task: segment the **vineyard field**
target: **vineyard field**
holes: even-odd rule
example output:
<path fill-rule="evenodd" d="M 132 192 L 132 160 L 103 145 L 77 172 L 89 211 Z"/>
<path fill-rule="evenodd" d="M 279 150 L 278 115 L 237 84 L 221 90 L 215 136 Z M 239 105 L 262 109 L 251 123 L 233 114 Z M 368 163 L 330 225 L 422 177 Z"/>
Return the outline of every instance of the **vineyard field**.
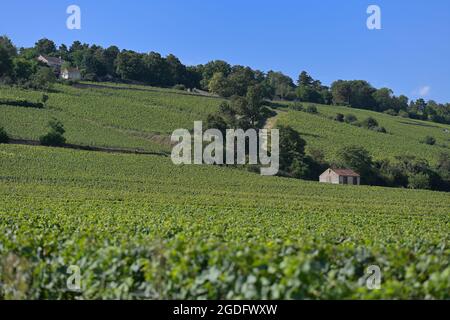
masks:
<path fill-rule="evenodd" d="M 314 114 L 281 108 L 279 113 L 278 124 L 289 125 L 299 132 L 306 141 L 308 149 L 314 148 L 323 151 L 328 161 L 334 160 L 339 149 L 346 145 L 360 145 L 368 150 L 376 160 L 391 158 L 395 156 L 408 155 L 425 159 L 434 164 L 442 152 L 450 152 L 450 125 L 436 123 L 406 118 L 365 110 L 340 106 L 316 105 L 319 114 Z M 345 115 L 354 114 L 360 122 L 369 117 L 375 118 L 381 126 L 385 128 L 388 133 L 382 133 L 333 120 L 338 112 Z M 428 136 L 435 137 L 436 145 L 427 145 L 422 142 Z M 304 102 L 305 107 L 309 104 Z"/>
<path fill-rule="evenodd" d="M 0 299 L 4 298 L 151 299 L 243 299 L 430 298 L 449 299 L 450 275 L 449 260 L 450 198 L 447 193 L 362 186 L 337 186 L 276 177 L 264 177 L 241 170 L 215 166 L 174 166 L 169 158 L 161 156 L 114 154 L 32 146 L 0 145 Z M 369 290 L 364 283 L 365 269 L 371 265 L 378 265 L 383 273 L 380 290 Z M 80 266 L 82 291 L 76 293 L 66 289 L 67 268 L 71 265 Z"/>

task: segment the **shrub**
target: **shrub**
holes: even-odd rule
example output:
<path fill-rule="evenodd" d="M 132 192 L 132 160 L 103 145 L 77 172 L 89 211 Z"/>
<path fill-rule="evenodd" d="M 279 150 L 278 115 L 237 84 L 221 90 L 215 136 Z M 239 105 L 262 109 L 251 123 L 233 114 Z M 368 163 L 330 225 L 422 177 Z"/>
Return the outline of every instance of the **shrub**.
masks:
<path fill-rule="evenodd" d="M 45 107 L 45 105 L 49 98 L 48 95 L 44 94 L 43 94 L 41 98 L 42 103 Z"/>
<path fill-rule="evenodd" d="M 185 85 L 181 84 L 177 84 L 173 86 L 173 89 L 178 90 L 182 90 L 182 91 L 186 90 L 186 89 Z"/>
<path fill-rule="evenodd" d="M 404 111 L 405 110 L 401 110 L 398 112 L 398 116 L 405 118 L 409 118 L 410 117 L 408 112 Z"/>
<path fill-rule="evenodd" d="M 384 113 L 392 116 L 396 116 L 399 114 L 393 109 L 387 109 L 389 110 L 385 110 Z"/>
<path fill-rule="evenodd" d="M 65 137 L 62 135 L 66 132 L 65 131 L 63 124 L 55 119 L 54 119 L 49 122 L 48 126 L 50 127 L 50 131 L 45 135 L 41 136 L 39 139 L 41 144 L 47 146 L 62 146 L 66 141 Z"/>
<path fill-rule="evenodd" d="M 8 143 L 9 141 L 9 137 L 7 133 L 6 132 L 3 127 L 0 127 L 0 143 Z"/>
<path fill-rule="evenodd" d="M 337 113 L 334 119 L 336 121 L 340 122 L 344 122 L 345 117 L 344 116 L 343 114 L 339 113 Z"/>
<path fill-rule="evenodd" d="M 316 114 L 318 113 L 317 107 L 314 105 L 309 105 L 306 109 L 306 111 L 307 113 Z"/>
<path fill-rule="evenodd" d="M 349 123 L 353 123 L 357 121 L 357 117 L 355 115 L 351 114 L 347 114 L 345 117 L 345 122 Z"/>
<path fill-rule="evenodd" d="M 385 128 L 383 127 L 374 127 L 373 130 L 377 131 L 375 132 L 385 133 L 387 132 Z"/>
<path fill-rule="evenodd" d="M 412 189 L 430 189 L 430 178 L 428 174 L 419 172 L 420 173 L 414 173 L 408 176 L 408 187 Z"/>
<path fill-rule="evenodd" d="M 291 109 L 297 111 L 303 111 L 304 109 L 302 104 L 298 103 L 294 103 L 294 104 L 290 106 Z"/>
<path fill-rule="evenodd" d="M 52 84 L 56 82 L 56 78 L 54 72 L 50 68 L 44 67 L 40 67 L 37 72 L 31 76 L 31 82 L 30 84 L 32 88 L 37 89 L 48 90 L 52 88 Z"/>
<path fill-rule="evenodd" d="M 434 137 L 430 136 L 426 136 L 424 140 L 423 139 L 423 143 L 427 144 L 428 145 L 435 145 L 436 143 L 436 139 Z"/>
<path fill-rule="evenodd" d="M 361 126 L 368 129 L 375 129 L 379 125 L 377 120 L 372 117 L 368 117 L 361 122 Z"/>

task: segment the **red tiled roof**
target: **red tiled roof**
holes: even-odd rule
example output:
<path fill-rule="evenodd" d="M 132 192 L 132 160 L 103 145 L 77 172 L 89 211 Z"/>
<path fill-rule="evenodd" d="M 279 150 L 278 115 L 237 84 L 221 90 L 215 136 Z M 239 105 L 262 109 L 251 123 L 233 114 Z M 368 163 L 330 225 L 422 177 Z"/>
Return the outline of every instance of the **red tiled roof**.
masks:
<path fill-rule="evenodd" d="M 330 169 L 335 172 L 337 174 L 341 176 L 348 176 L 359 177 L 360 175 L 354 171 L 350 169 L 332 169 L 334 168 Z"/>

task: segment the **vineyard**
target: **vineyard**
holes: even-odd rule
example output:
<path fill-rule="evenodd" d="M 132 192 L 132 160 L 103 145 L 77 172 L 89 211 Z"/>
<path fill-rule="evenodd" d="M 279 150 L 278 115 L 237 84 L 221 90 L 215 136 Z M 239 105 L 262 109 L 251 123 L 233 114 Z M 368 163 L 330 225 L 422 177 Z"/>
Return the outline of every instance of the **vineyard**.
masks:
<path fill-rule="evenodd" d="M 165 299 L 224 299 L 264 299 L 407 298 L 450 299 L 450 260 L 450 198 L 447 193 L 361 186 L 336 186 L 276 177 L 264 177 L 241 170 L 214 166 L 174 166 L 168 158 L 159 156 L 112 154 L 43 147 L 0 145 L 0 299 L 20 298 L 47 299 L 73 298 L 80 299 Z M 369 290 L 365 284 L 365 269 L 371 265 L 379 266 L 382 274 L 381 289 Z M 67 289 L 67 270 L 70 265 L 80 266 L 81 274 L 81 291 L 75 292 Z"/>
<path fill-rule="evenodd" d="M 48 93 L 49 99 L 44 109 L 24 108 L 5 105 L 0 105 L 0 127 L 4 127 L 13 137 L 25 139 L 36 139 L 47 131 L 46 124 L 53 116 L 63 122 L 67 132 L 66 136 L 69 143 L 85 145 L 117 147 L 138 148 L 148 151 L 169 151 L 170 147 L 167 142 L 172 131 L 178 128 L 192 128 L 194 120 L 205 120 L 208 114 L 214 112 L 220 103 L 220 99 L 204 97 L 193 95 L 177 90 L 149 88 L 145 89 L 139 86 L 134 86 L 129 90 L 125 90 L 117 85 L 110 84 L 105 88 L 78 88 L 61 85 L 56 85 L 53 92 Z M 0 86 L 0 97 L 9 100 L 24 100 L 32 102 L 39 102 L 42 96 L 42 92 Z"/>
<path fill-rule="evenodd" d="M 107 84 L 102 87 L 97 87 L 91 83 L 84 83 L 85 88 L 56 85 L 47 102 L 45 108 L 27 108 L 0 104 L 0 125 L 15 138 L 36 139 L 47 131 L 46 124 L 53 116 L 64 123 L 68 143 L 107 147 L 115 147 L 138 148 L 146 151 L 163 152 L 170 152 L 170 134 L 177 128 L 193 128 L 193 121 L 206 120 L 208 115 L 216 111 L 222 100 L 217 98 L 194 95 L 184 91 L 133 85 Z M 354 144 L 364 146 L 377 160 L 400 155 L 411 155 L 426 159 L 434 163 L 441 152 L 448 152 L 450 148 L 450 126 L 431 122 L 408 119 L 370 111 L 336 106 L 317 105 L 319 115 L 291 110 L 279 102 L 277 123 L 289 125 L 296 129 L 307 142 L 307 150 L 316 149 L 323 151 L 327 160 L 333 160 L 338 149 L 345 145 Z M 364 129 L 350 124 L 337 122 L 331 119 L 338 113 L 354 114 L 360 121 L 370 116 L 376 119 L 387 130 L 386 134 Z M 33 103 L 39 102 L 42 96 L 41 92 L 0 86 L 0 98 L 11 101 L 24 100 Z M 436 144 L 431 146 L 421 142 L 427 135 L 436 138 Z"/>
<path fill-rule="evenodd" d="M 281 108 L 283 112 L 279 112 L 278 123 L 291 126 L 298 131 L 307 142 L 309 148 L 322 150 L 328 160 L 334 160 L 337 151 L 345 145 L 363 145 L 377 159 L 384 159 L 398 155 L 408 155 L 426 159 L 434 164 L 440 152 L 450 152 L 450 125 L 441 124 L 405 118 L 366 110 L 338 106 L 316 105 L 319 114 L 312 114 Z M 371 117 L 376 119 L 380 125 L 386 128 L 387 133 L 382 133 L 365 129 L 351 124 L 343 123 L 333 120 L 337 113 L 346 115 L 351 114 L 355 115 L 359 121 Z M 421 142 L 427 136 L 433 136 L 436 140 L 436 145 L 428 145 Z"/>

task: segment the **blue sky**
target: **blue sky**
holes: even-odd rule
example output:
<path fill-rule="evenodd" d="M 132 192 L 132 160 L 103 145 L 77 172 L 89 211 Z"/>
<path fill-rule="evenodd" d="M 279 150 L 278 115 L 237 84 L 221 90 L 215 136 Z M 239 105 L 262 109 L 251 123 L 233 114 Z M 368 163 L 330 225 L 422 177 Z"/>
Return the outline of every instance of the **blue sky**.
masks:
<path fill-rule="evenodd" d="M 415 98 L 422 96 L 442 102 L 450 102 L 450 0 L 425 1 L 389 0 L 294 0 L 290 1 L 242 0 L 183 0 L 130 0 L 126 1 L 50 0 L 30 1 L 16 0 L 2 3 L 0 15 L 0 34 L 9 35 L 17 46 L 32 46 L 36 40 L 47 36 L 58 44 L 70 44 L 75 40 L 105 46 L 113 45 L 142 52 L 156 51 L 164 54 L 173 53 L 186 64 L 199 64 L 215 59 L 222 59 L 234 64 L 246 65 L 265 71 L 272 70 L 281 71 L 296 79 L 301 70 L 306 70 L 313 76 L 327 85 L 337 79 L 365 79 L 377 87 L 387 86 L 394 89 L 396 95 L 403 94 Z M 82 13 L 82 30 L 68 30 L 66 26 L 66 8 L 72 4 L 80 6 Z M 367 7 L 371 4 L 379 5 L 382 11 L 382 30 L 370 30 L 366 29 Z"/>

